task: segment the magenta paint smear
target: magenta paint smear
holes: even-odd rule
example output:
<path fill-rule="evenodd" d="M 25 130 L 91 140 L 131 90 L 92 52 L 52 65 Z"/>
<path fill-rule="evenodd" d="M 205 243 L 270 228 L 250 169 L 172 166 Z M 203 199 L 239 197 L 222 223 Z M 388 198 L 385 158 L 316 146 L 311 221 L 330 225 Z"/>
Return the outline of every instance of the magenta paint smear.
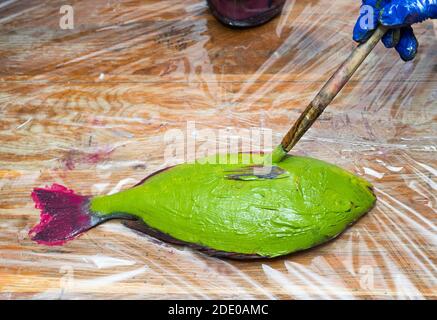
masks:
<path fill-rule="evenodd" d="M 89 197 L 79 195 L 63 186 L 54 183 L 51 187 L 41 188 L 35 188 L 31 195 L 35 203 L 35 207 L 41 211 L 40 220 L 39 224 L 32 228 L 29 233 L 31 239 L 41 244 L 53 246 L 56 245 L 62 245 L 66 242 L 75 238 L 82 233 L 102 221 L 102 219 L 89 213 Z"/>
<path fill-rule="evenodd" d="M 73 170 L 76 166 L 76 164 L 80 163 L 95 164 L 109 159 L 110 156 L 114 149 L 108 150 L 98 150 L 94 152 L 86 153 L 75 150 L 72 150 L 67 153 L 65 157 L 61 160 L 65 166 L 69 170 Z"/>

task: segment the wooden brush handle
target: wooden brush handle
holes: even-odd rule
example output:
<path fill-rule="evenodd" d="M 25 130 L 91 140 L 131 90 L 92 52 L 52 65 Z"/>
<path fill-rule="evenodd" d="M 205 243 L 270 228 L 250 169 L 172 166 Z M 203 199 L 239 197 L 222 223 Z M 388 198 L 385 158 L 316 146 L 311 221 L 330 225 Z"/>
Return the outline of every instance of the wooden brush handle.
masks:
<path fill-rule="evenodd" d="M 281 143 L 282 149 L 288 153 L 304 134 L 312 125 L 348 81 L 364 60 L 380 40 L 387 30 L 387 28 L 380 25 L 366 42 L 359 45 L 354 49 L 350 55 L 327 82 L 307 107 L 284 137 Z"/>

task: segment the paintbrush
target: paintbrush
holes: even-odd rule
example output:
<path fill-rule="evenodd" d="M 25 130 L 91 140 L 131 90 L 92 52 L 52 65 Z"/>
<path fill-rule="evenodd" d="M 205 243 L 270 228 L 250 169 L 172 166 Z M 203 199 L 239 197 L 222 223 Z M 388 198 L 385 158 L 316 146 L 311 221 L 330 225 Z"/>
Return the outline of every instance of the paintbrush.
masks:
<path fill-rule="evenodd" d="M 376 45 L 388 29 L 383 26 L 379 26 L 367 41 L 357 46 L 343 63 L 325 84 L 315 97 L 309 104 L 291 128 L 286 134 L 279 145 L 273 150 L 272 163 L 279 163 L 286 155 L 297 143 L 315 122 L 325 109 L 332 101 L 350 79 L 354 73 Z"/>
<path fill-rule="evenodd" d="M 245 166 L 226 175 L 226 178 L 234 180 L 273 179 L 283 176 L 286 172 L 275 165 L 283 160 L 289 152 L 309 129 L 350 79 L 354 73 L 384 35 L 388 28 L 383 26 L 379 26 L 367 41 L 357 46 L 326 83 L 309 104 L 283 138 L 280 144 L 273 150 L 272 154 L 266 157 L 262 165 Z"/>

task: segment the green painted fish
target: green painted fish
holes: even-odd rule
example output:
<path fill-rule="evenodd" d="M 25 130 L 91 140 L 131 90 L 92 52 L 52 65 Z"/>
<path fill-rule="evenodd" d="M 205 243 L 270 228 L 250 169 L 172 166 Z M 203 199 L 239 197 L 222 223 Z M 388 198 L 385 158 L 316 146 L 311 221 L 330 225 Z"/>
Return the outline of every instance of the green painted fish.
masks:
<path fill-rule="evenodd" d="M 41 221 L 29 232 L 33 240 L 46 245 L 61 245 L 89 229 L 107 220 L 116 218 L 129 219 L 128 226 L 169 242 L 188 245 L 212 255 L 234 258 L 272 258 L 312 247 L 336 237 L 348 226 L 373 207 L 376 199 L 368 182 L 338 167 L 319 160 L 306 157 L 289 156 L 269 169 L 267 174 L 244 173 L 247 166 L 241 165 L 243 155 L 228 155 L 228 164 L 212 164 L 212 158 L 201 159 L 192 164 L 181 164 L 156 173 L 148 177 L 132 188 L 110 195 L 92 197 L 77 195 L 73 191 L 59 185 L 46 188 L 35 188 L 32 194 L 36 207 L 41 210 Z M 262 163 L 262 157 L 252 155 L 251 166 L 256 169 Z"/>

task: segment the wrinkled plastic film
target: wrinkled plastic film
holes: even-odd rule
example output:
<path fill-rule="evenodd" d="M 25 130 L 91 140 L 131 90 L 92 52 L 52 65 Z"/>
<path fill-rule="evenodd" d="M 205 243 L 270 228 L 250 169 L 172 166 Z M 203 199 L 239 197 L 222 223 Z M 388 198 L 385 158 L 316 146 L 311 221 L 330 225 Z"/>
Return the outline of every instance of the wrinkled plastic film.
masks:
<path fill-rule="evenodd" d="M 0 6 L 0 299 L 30 298 L 37 299 L 115 298 L 296 299 L 308 298 L 337 299 L 435 299 L 437 294 L 436 237 L 436 99 L 437 93 L 436 24 L 430 21 L 413 26 L 420 45 L 415 61 L 403 63 L 395 52 L 378 45 L 334 101 L 291 152 L 332 162 L 370 181 L 378 198 L 376 207 L 334 240 L 310 250 L 271 260 L 242 262 L 209 257 L 190 249 L 164 243 L 126 228 L 119 220 L 100 225 L 63 247 L 40 246 L 29 239 L 28 232 L 40 217 L 29 196 L 33 188 L 58 183 L 85 195 L 109 194 L 133 186 L 147 175 L 173 164 L 191 160 L 197 156 L 186 150 L 212 142 L 221 152 L 227 145 L 218 130 L 228 129 L 235 136 L 241 135 L 240 129 L 260 128 L 272 133 L 273 146 L 278 143 L 300 113 L 355 46 L 350 36 L 359 10 L 358 1 L 287 1 L 280 16 L 260 27 L 242 30 L 226 28 L 210 14 L 205 1 L 172 1 L 78 1 L 71 4 L 74 10 L 74 29 L 60 29 L 60 3 L 41 1 L 4 1 Z M 184 139 L 175 142 L 183 151 L 179 158 L 166 158 L 170 130 L 184 134 Z M 202 137 L 205 128 L 216 134 Z M 242 140 L 252 142 L 257 137 L 249 136 Z"/>

